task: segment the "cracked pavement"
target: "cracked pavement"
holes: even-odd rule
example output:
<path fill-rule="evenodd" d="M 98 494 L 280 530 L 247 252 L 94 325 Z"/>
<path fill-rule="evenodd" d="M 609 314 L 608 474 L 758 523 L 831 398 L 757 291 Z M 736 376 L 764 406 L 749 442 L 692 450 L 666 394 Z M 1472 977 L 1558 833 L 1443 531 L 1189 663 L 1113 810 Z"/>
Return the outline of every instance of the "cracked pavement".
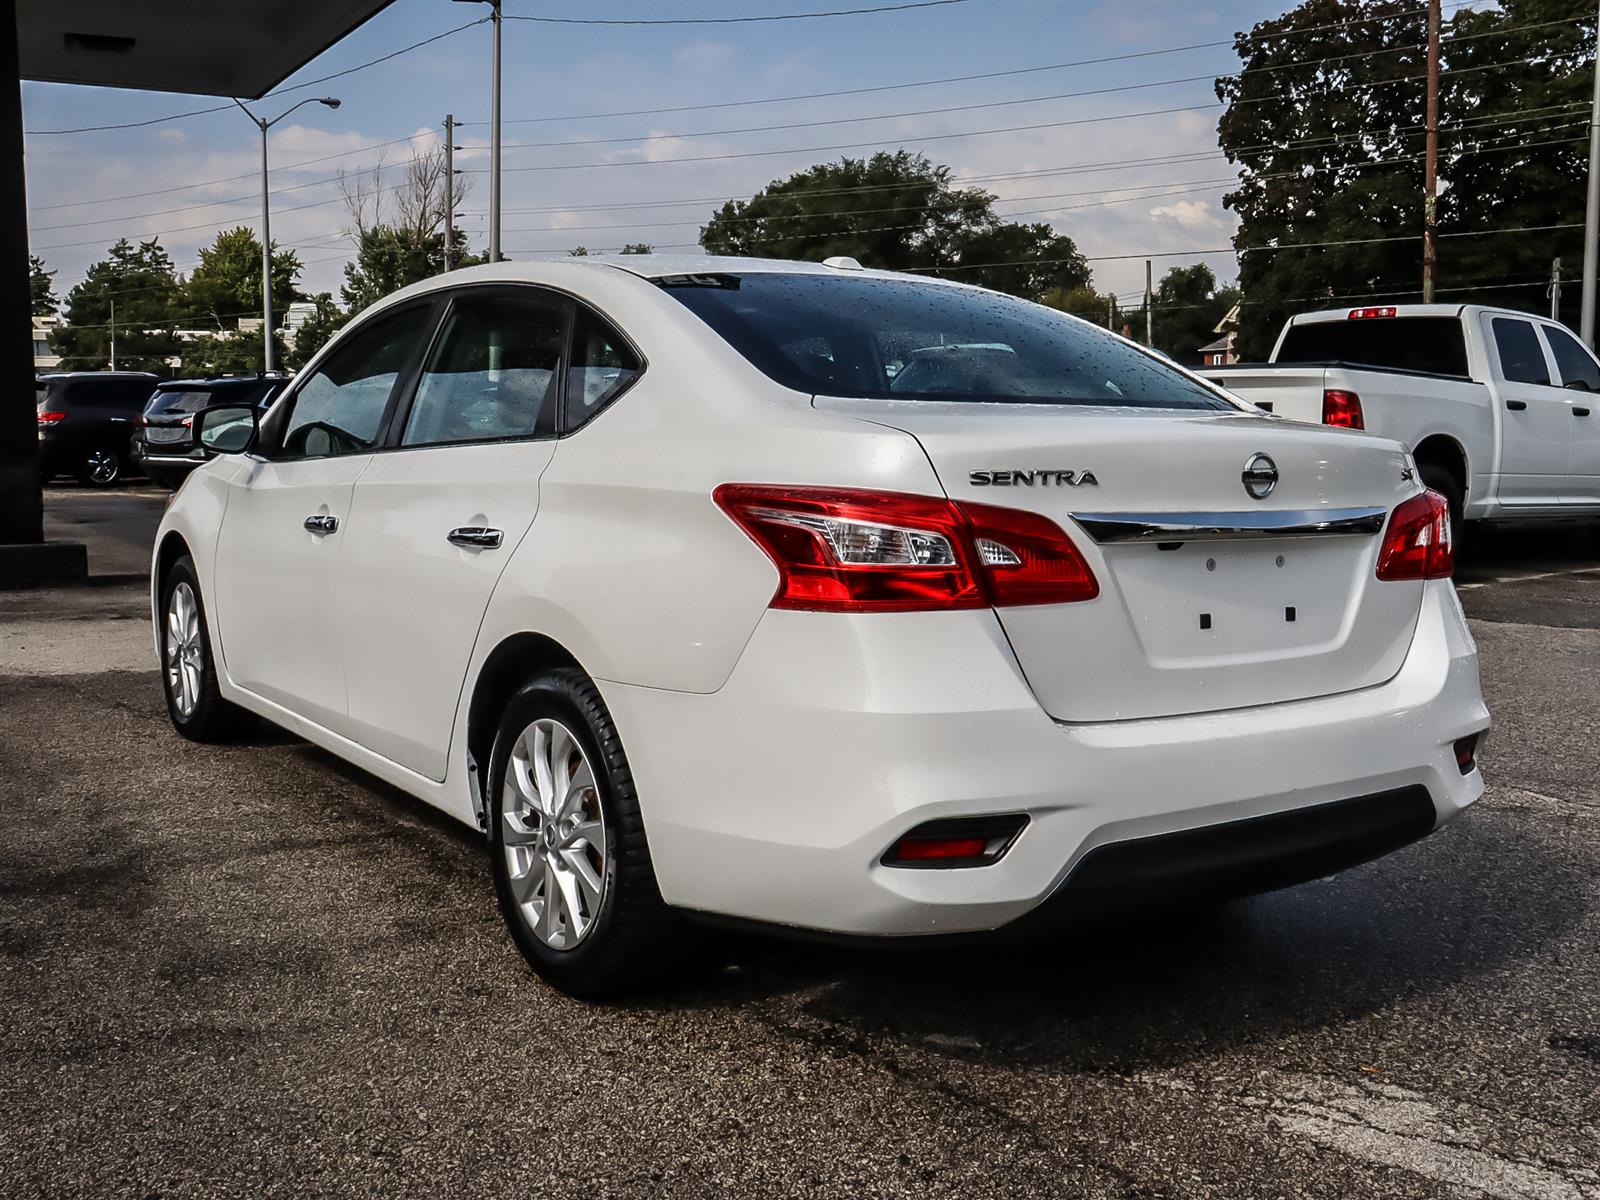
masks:
<path fill-rule="evenodd" d="M 167 727 L 139 587 L 0 595 L 0 1112 L 0 1196 L 639 1196 L 1486 1197 L 1600 1200 L 1600 702 L 1600 551 L 1566 537 L 1486 538 L 1460 572 L 1497 728 L 1485 756 L 1488 796 L 1458 823 L 1390 858 L 1324 881 L 1219 908 L 1019 949 L 840 951 L 751 936 L 720 936 L 667 987 L 618 1007 L 582 1006 L 541 986 L 503 933 L 479 836 L 288 735 L 267 730 L 232 748 L 195 747 Z"/>

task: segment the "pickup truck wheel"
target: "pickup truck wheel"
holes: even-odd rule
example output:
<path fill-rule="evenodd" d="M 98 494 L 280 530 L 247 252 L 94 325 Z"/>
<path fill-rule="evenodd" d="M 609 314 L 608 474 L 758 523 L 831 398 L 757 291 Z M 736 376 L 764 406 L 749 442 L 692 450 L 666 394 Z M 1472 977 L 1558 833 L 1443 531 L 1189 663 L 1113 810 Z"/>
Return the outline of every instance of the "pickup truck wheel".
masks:
<path fill-rule="evenodd" d="M 1436 463 L 1421 463 L 1418 468 L 1420 479 L 1425 486 L 1443 495 L 1448 502 L 1452 546 L 1459 552 L 1462 545 L 1465 526 L 1463 511 L 1464 505 L 1464 489 L 1454 474 L 1448 468 Z"/>

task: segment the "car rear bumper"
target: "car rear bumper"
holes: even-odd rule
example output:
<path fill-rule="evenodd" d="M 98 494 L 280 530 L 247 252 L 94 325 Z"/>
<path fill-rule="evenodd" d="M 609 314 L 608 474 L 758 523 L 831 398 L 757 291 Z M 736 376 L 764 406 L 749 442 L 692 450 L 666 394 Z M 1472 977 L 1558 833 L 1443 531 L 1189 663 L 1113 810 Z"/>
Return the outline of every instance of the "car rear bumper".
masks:
<path fill-rule="evenodd" d="M 1159 895 L 1259 890 L 1327 873 L 1388 851 L 1452 818 L 1482 794 L 1482 774 L 1457 768 L 1454 741 L 1487 730 L 1474 646 L 1450 583 L 1428 582 L 1413 642 L 1402 669 L 1386 684 L 1336 696 L 1200 715 L 1079 725 L 1056 723 L 1038 706 L 992 612 L 854 616 L 774 611 L 766 614 L 727 684 L 715 694 L 694 695 L 602 682 L 638 784 L 658 879 L 668 903 L 727 916 L 848 934 L 911 935 L 995 930 L 1038 910 L 1035 921 L 1137 908 Z M 882 864 L 883 852 L 902 834 L 927 820 L 1024 812 L 1029 825 L 999 862 L 985 867 L 911 870 Z"/>

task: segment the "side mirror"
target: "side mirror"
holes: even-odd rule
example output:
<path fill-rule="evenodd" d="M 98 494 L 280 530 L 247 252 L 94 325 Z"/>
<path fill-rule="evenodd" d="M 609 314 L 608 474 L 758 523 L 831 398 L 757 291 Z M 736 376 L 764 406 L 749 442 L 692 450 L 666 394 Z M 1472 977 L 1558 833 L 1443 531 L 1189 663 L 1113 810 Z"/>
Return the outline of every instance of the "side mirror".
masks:
<path fill-rule="evenodd" d="M 259 414 L 254 407 L 246 405 L 224 405 L 204 409 L 196 414 L 192 427 L 194 440 L 196 445 L 217 454 L 230 454 L 243 453 L 253 446 L 257 438 Z"/>

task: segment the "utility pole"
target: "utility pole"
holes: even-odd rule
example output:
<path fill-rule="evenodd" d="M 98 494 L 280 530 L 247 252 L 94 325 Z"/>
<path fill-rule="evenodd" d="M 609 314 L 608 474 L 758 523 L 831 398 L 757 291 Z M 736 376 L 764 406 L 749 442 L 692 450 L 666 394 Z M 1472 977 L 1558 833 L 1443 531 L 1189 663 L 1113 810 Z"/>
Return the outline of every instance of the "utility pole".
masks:
<path fill-rule="evenodd" d="M 1594 95 L 1591 112 L 1590 155 L 1586 214 L 1580 336 L 1591 348 L 1595 347 L 1595 319 L 1596 277 L 1600 272 L 1600 56 L 1597 56 Z"/>
<path fill-rule="evenodd" d="M 1146 259 L 1146 268 L 1145 310 L 1146 320 L 1146 346 L 1153 348 L 1153 304 L 1152 267 L 1151 260 Z"/>
<path fill-rule="evenodd" d="M 449 272 L 453 267 L 453 222 L 454 218 L 453 155 L 454 122 L 453 115 L 447 113 L 444 123 L 445 139 L 444 208 L 444 227 L 443 264 L 445 272 Z"/>
<path fill-rule="evenodd" d="M 1115 294 L 1108 295 L 1108 322 L 1107 326 L 1108 330 L 1115 332 L 1116 301 Z"/>
<path fill-rule="evenodd" d="M 497 263 L 501 260 L 501 132 L 502 68 L 502 40 L 503 18 L 500 0 L 491 0 L 493 36 L 489 221 L 489 261 Z"/>
<path fill-rule="evenodd" d="M 116 371 L 116 345 L 115 341 L 116 330 L 115 302 L 113 298 L 110 302 L 110 370 Z"/>
<path fill-rule="evenodd" d="M 1552 260 L 1551 280 L 1548 293 L 1551 302 L 1550 313 L 1552 320 L 1559 320 L 1560 312 L 1561 282 L 1561 259 L 1557 257 Z"/>
<path fill-rule="evenodd" d="M 1435 296 L 1436 270 L 1437 155 L 1439 113 L 1438 106 L 1441 8 L 1439 0 L 1428 0 L 1427 23 L 1428 33 L 1426 101 L 1422 301 L 1431 304 Z"/>

